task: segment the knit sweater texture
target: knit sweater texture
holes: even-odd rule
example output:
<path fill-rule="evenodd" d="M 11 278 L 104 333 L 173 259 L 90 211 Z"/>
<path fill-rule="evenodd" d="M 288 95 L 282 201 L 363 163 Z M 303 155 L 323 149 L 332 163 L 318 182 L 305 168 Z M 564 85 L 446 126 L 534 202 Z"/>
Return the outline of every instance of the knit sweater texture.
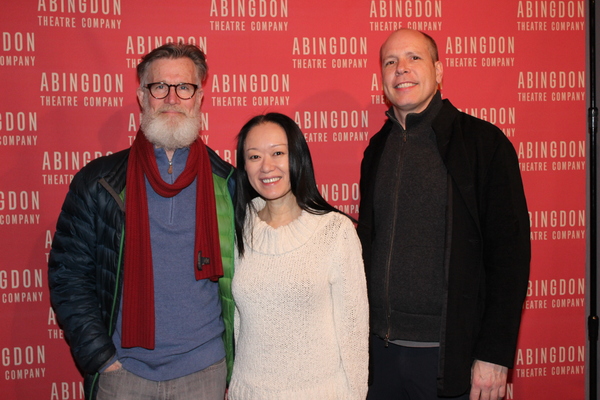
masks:
<path fill-rule="evenodd" d="M 259 218 L 255 211 L 250 211 L 247 219 L 244 257 L 236 259 L 236 272 L 233 279 L 232 288 L 236 304 L 235 325 L 236 358 L 229 393 L 229 400 L 342 400 L 365 399 L 367 390 L 368 366 L 368 307 L 365 277 L 361 253 L 361 246 L 352 222 L 341 214 L 333 212 L 323 215 L 316 215 L 303 211 L 300 217 L 287 225 L 274 229 Z M 262 209 L 265 203 L 261 198 L 253 201 L 257 211 Z"/>

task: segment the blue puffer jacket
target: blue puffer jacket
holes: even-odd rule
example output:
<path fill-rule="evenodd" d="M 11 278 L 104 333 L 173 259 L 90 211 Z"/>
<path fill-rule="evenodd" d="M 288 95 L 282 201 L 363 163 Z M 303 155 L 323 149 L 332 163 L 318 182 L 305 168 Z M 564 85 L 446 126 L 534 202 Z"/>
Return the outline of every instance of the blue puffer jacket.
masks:
<path fill-rule="evenodd" d="M 77 366 L 83 374 L 86 399 L 94 399 L 98 371 L 116 352 L 111 337 L 117 317 L 122 289 L 122 261 L 119 256 L 123 238 L 125 204 L 120 195 L 124 191 L 129 149 L 90 162 L 76 174 L 70 186 L 58 220 L 49 260 L 49 282 L 51 303 Z M 233 209 L 234 190 L 233 167 L 219 158 L 212 150 L 208 148 L 213 174 L 224 274 L 219 283 L 225 329 L 224 337 L 229 375 L 233 364 L 233 315 L 234 305 L 231 293 L 231 279 L 233 275 L 234 243 L 234 218 Z"/>

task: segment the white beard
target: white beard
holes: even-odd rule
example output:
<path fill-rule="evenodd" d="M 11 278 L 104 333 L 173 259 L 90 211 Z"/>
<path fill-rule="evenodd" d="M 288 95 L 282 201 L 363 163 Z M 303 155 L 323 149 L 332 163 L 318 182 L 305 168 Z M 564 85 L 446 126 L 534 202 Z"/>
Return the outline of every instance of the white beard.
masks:
<path fill-rule="evenodd" d="M 187 147 L 193 143 L 198 138 L 200 127 L 200 119 L 198 113 L 188 114 L 185 110 L 175 106 L 165 106 L 153 113 L 148 106 L 144 106 L 142 115 L 141 128 L 147 139 L 156 146 L 163 148 L 167 151 L 173 151 L 177 149 Z M 183 113 L 183 116 L 170 116 L 159 113 L 160 111 L 169 108 L 173 108 Z"/>

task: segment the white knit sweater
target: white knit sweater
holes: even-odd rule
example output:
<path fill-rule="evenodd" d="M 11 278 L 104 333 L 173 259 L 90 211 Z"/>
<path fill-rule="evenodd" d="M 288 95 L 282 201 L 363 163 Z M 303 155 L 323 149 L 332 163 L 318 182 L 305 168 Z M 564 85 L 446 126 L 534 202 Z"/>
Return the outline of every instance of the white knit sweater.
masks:
<path fill-rule="evenodd" d="M 236 355 L 231 383 L 229 389 L 229 400 L 342 400 L 365 399 L 367 390 L 368 364 L 368 307 L 366 285 L 360 243 L 352 223 L 346 216 L 333 212 L 323 215 L 314 215 L 303 211 L 300 217 L 288 225 L 273 229 L 253 212 L 249 213 L 244 257 L 236 260 L 232 289 L 236 305 L 235 325 Z M 258 199 L 254 202 L 258 211 L 264 206 L 264 201 Z"/>

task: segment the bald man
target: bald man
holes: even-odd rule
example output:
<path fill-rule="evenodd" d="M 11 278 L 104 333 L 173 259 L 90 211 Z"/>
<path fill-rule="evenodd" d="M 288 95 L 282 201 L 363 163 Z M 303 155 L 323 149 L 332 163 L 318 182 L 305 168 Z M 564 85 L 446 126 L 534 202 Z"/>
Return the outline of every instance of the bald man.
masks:
<path fill-rule="evenodd" d="M 368 400 L 424 399 L 498 400 L 505 396 L 508 369 L 513 365 L 522 308 L 528 283 L 530 256 L 529 217 L 517 157 L 512 144 L 496 126 L 458 111 L 448 100 L 443 100 L 439 88 L 443 75 L 443 64 L 439 61 L 436 43 L 430 36 L 418 31 L 403 29 L 392 33 L 380 49 L 383 90 L 391 105 L 384 126 L 369 142 L 361 167 L 361 198 L 358 231 L 362 244 L 368 283 L 371 314 L 371 383 Z"/>

